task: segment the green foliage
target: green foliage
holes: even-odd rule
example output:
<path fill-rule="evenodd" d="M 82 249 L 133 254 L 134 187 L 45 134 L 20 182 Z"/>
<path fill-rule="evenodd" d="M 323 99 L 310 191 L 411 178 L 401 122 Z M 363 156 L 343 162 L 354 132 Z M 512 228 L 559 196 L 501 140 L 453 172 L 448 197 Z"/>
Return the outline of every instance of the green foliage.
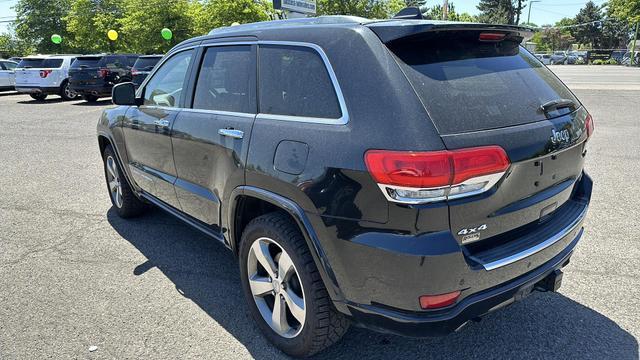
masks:
<path fill-rule="evenodd" d="M 618 65 L 618 62 L 614 59 L 612 58 L 608 60 L 607 59 L 606 64 L 611 65 Z"/>
<path fill-rule="evenodd" d="M 520 16 L 526 5 L 525 4 L 526 0 L 480 0 L 477 6 L 478 10 L 482 13 L 477 17 L 479 21 L 484 23 L 499 24 L 518 24 L 520 20 Z"/>
<path fill-rule="evenodd" d="M 26 42 L 34 45 L 37 52 L 45 53 L 66 52 L 69 48 L 69 35 L 66 24 L 65 17 L 69 12 L 71 4 L 71 0 L 19 0 L 14 9 L 16 13 L 15 31 L 18 38 Z M 62 36 L 63 40 L 60 45 L 53 44 L 50 39 L 51 35 L 55 33 Z"/>
<path fill-rule="evenodd" d="M 592 61 L 592 65 L 603 65 L 607 62 L 605 60 L 597 59 Z"/>
<path fill-rule="evenodd" d="M 582 26 L 571 28 L 571 33 L 579 43 L 590 44 L 592 48 L 597 48 L 601 46 L 601 42 L 602 28 L 600 23 L 596 22 L 597 23 L 587 24 Z M 603 16 L 601 9 L 592 1 L 588 1 L 575 17 L 575 23 L 582 24 L 602 20 Z"/>
<path fill-rule="evenodd" d="M 455 10 L 454 4 L 450 2 L 449 5 L 447 20 L 451 21 L 470 22 L 477 22 L 477 18 L 467 13 L 458 14 Z M 443 20 L 443 6 L 438 4 L 432 7 L 424 14 L 427 19 L 439 20 Z"/>
<path fill-rule="evenodd" d="M 8 58 L 16 56 L 24 56 L 33 53 L 35 49 L 32 44 L 20 39 L 16 38 L 13 34 L 9 33 L 0 34 L 0 58 Z"/>
<path fill-rule="evenodd" d="M 609 8 L 612 12 L 613 15 L 621 19 L 634 23 L 640 21 L 640 1 L 636 0 L 609 0 Z"/>
<path fill-rule="evenodd" d="M 384 19 L 388 17 L 390 12 L 389 2 L 385 0 L 342 0 L 338 1 L 334 0 L 317 0 L 317 9 L 318 15 L 350 15 L 363 17 L 373 19 Z"/>
<path fill-rule="evenodd" d="M 196 25 L 195 32 L 199 34 L 205 34 L 215 28 L 223 26 L 229 26 L 235 22 L 240 23 L 248 23 L 269 20 L 268 14 L 273 12 L 272 3 L 264 0 L 259 2 L 252 0 L 205 0 L 202 4 L 196 3 L 193 4 L 196 11 L 192 11 Z M 201 10 L 198 6 L 202 6 Z"/>
<path fill-rule="evenodd" d="M 64 19 L 67 24 L 67 32 L 73 35 L 69 42 L 70 46 L 82 53 L 95 53 L 109 50 L 125 50 L 126 41 L 117 41 L 112 44 L 108 39 L 106 34 L 110 30 L 115 30 L 120 32 L 121 28 L 120 22 L 123 17 L 124 4 L 122 0 L 75 0 L 72 4 L 69 12 Z"/>

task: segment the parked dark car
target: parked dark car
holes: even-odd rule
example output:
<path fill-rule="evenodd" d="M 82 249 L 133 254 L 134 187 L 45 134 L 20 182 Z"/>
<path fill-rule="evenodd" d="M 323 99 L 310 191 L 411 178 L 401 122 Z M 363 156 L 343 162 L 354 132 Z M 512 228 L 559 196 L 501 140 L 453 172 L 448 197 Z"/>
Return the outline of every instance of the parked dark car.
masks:
<path fill-rule="evenodd" d="M 69 70 L 70 81 L 69 81 L 71 89 L 82 95 L 84 100 L 90 102 L 94 102 L 103 97 L 111 96 L 111 90 L 114 85 L 123 82 L 128 82 L 132 80 L 132 75 L 131 70 L 139 55 L 133 54 L 102 54 L 98 55 L 90 55 L 78 57 Z"/>
<path fill-rule="evenodd" d="M 97 126 L 99 148 L 103 158 L 107 188 L 116 213 L 126 219 L 140 214 L 152 203 L 224 244 L 239 258 L 242 286 L 251 314 L 266 337 L 285 353 L 299 357 L 314 354 L 339 340 L 351 322 L 379 331 L 412 336 L 444 335 L 461 329 L 468 323 L 537 291 L 557 291 L 563 271 L 583 233 L 583 223 L 591 196 L 592 181 L 583 169 L 594 121 L 578 100 L 544 65 L 519 44 L 533 34 L 525 27 L 397 19 L 380 21 L 338 16 L 259 23 L 224 28 L 179 44 L 163 58 L 137 93 L 132 82 L 114 86 L 112 101 L 120 106 L 105 110 Z M 554 316 L 550 308 L 539 308 L 540 316 Z"/>
<path fill-rule="evenodd" d="M 164 55 L 145 55 L 139 57 L 136 61 L 132 69 L 132 81 L 136 87 L 139 87 L 146 78 L 153 68 L 160 60 Z"/>

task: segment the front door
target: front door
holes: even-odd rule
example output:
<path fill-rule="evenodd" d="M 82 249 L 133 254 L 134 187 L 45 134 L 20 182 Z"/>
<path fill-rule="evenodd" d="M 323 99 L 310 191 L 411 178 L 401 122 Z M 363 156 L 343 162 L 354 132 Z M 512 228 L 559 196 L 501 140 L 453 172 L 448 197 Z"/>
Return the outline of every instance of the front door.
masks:
<path fill-rule="evenodd" d="M 220 204 L 228 200 L 231 192 L 235 187 L 244 184 L 244 172 L 251 132 L 257 109 L 256 100 L 256 45 L 227 45 L 205 47 L 203 53 L 192 99 L 189 97 L 189 106 L 178 114 L 172 133 L 172 139 L 178 179 L 174 185 L 183 211 L 197 219 L 214 227 L 220 226 Z"/>
<path fill-rule="evenodd" d="M 173 124 L 181 109 L 183 98 L 183 90 L 193 55 L 193 50 L 186 50 L 173 55 L 158 68 L 142 90 L 143 104 L 138 107 L 132 107 L 127 113 L 122 125 L 125 139 L 131 173 L 135 181 L 143 190 L 169 205 L 181 209 L 174 188 L 174 183 L 176 179 L 176 169 L 174 164 L 170 134 Z"/>

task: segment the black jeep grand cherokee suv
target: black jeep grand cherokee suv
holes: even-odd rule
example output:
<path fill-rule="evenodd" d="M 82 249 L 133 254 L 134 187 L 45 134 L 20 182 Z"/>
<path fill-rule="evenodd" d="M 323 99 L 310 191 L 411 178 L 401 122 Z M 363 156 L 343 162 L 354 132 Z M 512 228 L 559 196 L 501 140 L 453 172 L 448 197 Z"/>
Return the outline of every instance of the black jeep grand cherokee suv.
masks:
<path fill-rule="evenodd" d="M 109 192 L 116 211 L 124 218 L 139 215 L 150 202 L 223 243 L 238 256 L 243 287 L 251 313 L 266 336 L 284 352 L 297 356 L 308 356 L 338 341 L 351 322 L 379 331 L 415 336 L 443 335 L 459 329 L 469 321 L 522 298 L 535 290 L 557 290 L 562 272 L 583 232 L 582 224 L 590 200 L 592 181 L 583 170 L 587 141 L 593 130 L 593 120 L 572 93 L 536 58 L 518 45 L 531 33 L 520 27 L 405 20 L 370 21 L 351 17 L 324 17 L 243 25 L 221 29 L 180 44 L 167 54 L 137 91 L 130 82 L 114 87 L 113 102 L 121 106 L 104 111 L 97 130 Z"/>

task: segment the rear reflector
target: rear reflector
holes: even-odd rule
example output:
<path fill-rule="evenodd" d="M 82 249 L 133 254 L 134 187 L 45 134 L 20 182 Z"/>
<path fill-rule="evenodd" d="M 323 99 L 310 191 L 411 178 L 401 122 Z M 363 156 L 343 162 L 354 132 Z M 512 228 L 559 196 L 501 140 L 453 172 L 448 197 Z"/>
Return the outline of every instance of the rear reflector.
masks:
<path fill-rule="evenodd" d="M 456 302 L 460 295 L 460 291 L 456 291 L 454 292 L 437 295 L 424 295 L 419 298 L 421 309 L 431 309 L 442 308 L 450 305 Z"/>
<path fill-rule="evenodd" d="M 502 33 L 498 33 L 482 32 L 484 33 L 480 33 L 479 40 L 482 41 L 502 41 L 506 36 L 506 34 Z"/>
<path fill-rule="evenodd" d="M 592 116 L 589 114 L 588 114 L 585 120 L 585 125 L 587 133 L 588 138 L 590 138 L 592 135 L 594 131 L 594 122 Z"/>
<path fill-rule="evenodd" d="M 449 151 L 419 152 L 410 152 L 378 150 L 370 150 L 365 153 L 365 162 L 369 171 L 388 199 L 395 202 L 416 204 L 474 195 L 487 190 L 500 179 L 509 166 L 510 162 L 504 150 L 498 146 L 481 147 Z"/>

